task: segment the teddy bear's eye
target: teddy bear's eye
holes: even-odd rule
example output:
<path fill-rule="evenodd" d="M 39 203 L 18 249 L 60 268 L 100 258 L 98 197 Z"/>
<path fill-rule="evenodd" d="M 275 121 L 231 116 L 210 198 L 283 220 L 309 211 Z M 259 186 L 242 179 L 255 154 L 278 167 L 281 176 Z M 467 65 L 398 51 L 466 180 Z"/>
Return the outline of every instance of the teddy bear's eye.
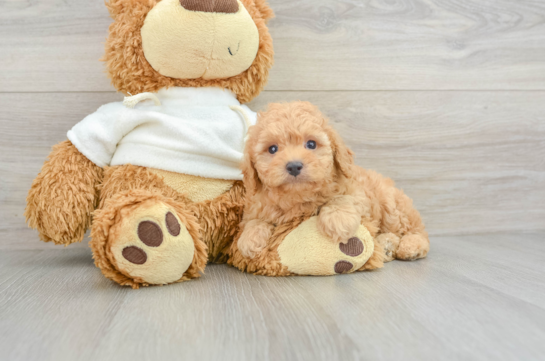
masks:
<path fill-rule="evenodd" d="M 270 146 L 269 149 L 268 148 L 270 154 L 275 154 L 278 150 L 278 146 L 274 145 L 272 146 Z"/>
<path fill-rule="evenodd" d="M 309 149 L 316 149 L 316 142 L 312 140 L 311 140 L 306 143 L 306 148 Z"/>

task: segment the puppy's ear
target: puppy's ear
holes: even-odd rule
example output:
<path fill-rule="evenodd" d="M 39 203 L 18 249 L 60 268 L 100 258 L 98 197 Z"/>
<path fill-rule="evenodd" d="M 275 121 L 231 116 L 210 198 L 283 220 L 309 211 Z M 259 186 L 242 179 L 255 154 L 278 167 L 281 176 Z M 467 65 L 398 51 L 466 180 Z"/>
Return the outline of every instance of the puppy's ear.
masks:
<path fill-rule="evenodd" d="M 261 187 L 261 182 L 258 175 L 257 171 L 254 166 L 254 162 L 252 156 L 253 151 L 252 149 L 257 130 L 255 125 L 249 128 L 248 139 L 245 145 L 244 153 L 244 157 L 241 165 L 241 169 L 243 174 L 243 181 L 246 191 L 246 196 L 250 197 L 257 193 L 257 192 Z"/>
<path fill-rule="evenodd" d="M 328 124 L 325 128 L 328 135 L 329 140 L 330 140 L 333 153 L 334 160 L 335 166 L 346 178 L 351 178 L 354 174 L 353 167 L 354 169 L 354 153 L 347 147 L 342 139 L 338 133 L 331 127 Z"/>

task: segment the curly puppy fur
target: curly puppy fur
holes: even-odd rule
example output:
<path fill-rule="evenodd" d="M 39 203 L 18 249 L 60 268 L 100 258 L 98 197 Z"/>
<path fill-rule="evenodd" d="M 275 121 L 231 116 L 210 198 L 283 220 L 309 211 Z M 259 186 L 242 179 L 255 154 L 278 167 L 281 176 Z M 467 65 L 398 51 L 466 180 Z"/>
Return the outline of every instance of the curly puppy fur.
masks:
<path fill-rule="evenodd" d="M 425 257 L 429 249 L 429 240 L 419 213 L 413 208 L 411 199 L 395 186 L 393 181 L 373 171 L 363 169 L 355 165 L 352 151 L 346 147 L 339 135 L 328 124 L 327 120 L 316 107 L 306 101 L 286 104 L 271 104 L 266 112 L 260 114 L 257 125 L 251 128 L 245 150 L 245 159 L 242 167 L 247 194 L 243 221 L 241 225 L 242 233 L 237 244 L 239 251 L 249 259 L 258 255 L 267 247 L 273 227 L 301 217 L 318 213 L 320 230 L 334 242 L 346 242 L 361 224 L 367 227 L 373 237 L 382 234 L 392 234 L 400 238 L 398 249 L 394 251 L 397 259 L 411 260 Z M 288 162 L 299 162 L 303 164 L 300 174 L 293 176 L 287 170 Z M 269 150 L 271 146 L 276 146 L 277 150 L 273 155 Z M 375 242 L 381 250 L 383 246 Z"/>
<path fill-rule="evenodd" d="M 272 39 L 266 26 L 267 21 L 273 17 L 274 13 L 268 6 L 265 0 L 240 0 L 255 22 L 259 33 L 259 49 L 256 57 L 249 69 L 236 76 L 225 79 L 176 79 L 164 76 L 153 69 L 144 56 L 142 45 L 141 29 L 147 14 L 160 0 L 111 0 L 107 5 L 111 16 L 115 21 L 110 25 L 109 36 L 106 42 L 104 60 L 107 66 L 108 75 L 116 89 L 126 94 L 136 94 L 144 92 L 155 92 L 162 88 L 175 86 L 184 87 L 219 87 L 233 91 L 242 104 L 250 101 L 259 94 L 267 82 L 269 70 L 273 63 L 274 52 L 272 43 Z"/>

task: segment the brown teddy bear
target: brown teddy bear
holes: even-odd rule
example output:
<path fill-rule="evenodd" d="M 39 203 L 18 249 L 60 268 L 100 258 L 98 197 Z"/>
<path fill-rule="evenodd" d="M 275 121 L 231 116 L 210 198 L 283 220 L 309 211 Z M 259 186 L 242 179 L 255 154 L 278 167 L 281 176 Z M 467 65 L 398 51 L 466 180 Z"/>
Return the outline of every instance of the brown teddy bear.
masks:
<path fill-rule="evenodd" d="M 274 14 L 264 0 L 111 0 L 107 5 L 114 22 L 110 26 L 105 55 L 108 74 L 117 90 L 128 95 L 124 102 L 107 104 L 68 131 L 68 140 L 55 146 L 29 191 L 25 215 L 30 226 L 38 230 L 42 241 L 65 245 L 82 240 L 87 229 L 92 225 L 90 244 L 96 264 L 105 276 L 121 284 L 137 288 L 142 285 L 173 283 L 198 277 L 208 261 L 221 262 L 226 260 L 226 254 L 242 214 L 243 187 L 239 170 L 247 127 L 255 123 L 256 114 L 243 105 L 258 95 L 267 81 L 269 70 L 273 63 L 273 45 L 266 23 Z"/>
<path fill-rule="evenodd" d="M 110 0 L 107 6 L 114 21 L 110 27 L 105 56 L 108 74 L 115 88 L 127 96 L 123 102 L 106 104 L 68 131 L 68 140 L 55 146 L 29 191 L 25 213 L 28 224 L 39 231 L 41 240 L 63 245 L 81 241 L 91 226 L 91 246 L 95 263 L 105 276 L 120 284 L 134 287 L 174 283 L 198 277 L 207 262 L 227 262 L 238 255 L 231 248 L 233 238 L 242 219 L 245 192 L 240 169 L 247 129 L 256 123 L 257 115 L 244 105 L 258 95 L 265 85 L 273 59 L 272 40 L 265 23 L 274 15 L 264 0 Z M 379 261 L 365 266 L 372 253 L 373 241 L 364 226 L 354 237 L 368 245 L 365 252 L 356 254 L 348 249 L 327 243 L 327 252 L 302 253 L 292 246 L 315 245 L 316 226 L 307 222 L 284 231 L 286 258 L 275 266 L 291 270 L 289 274 L 333 274 L 378 267 Z M 322 268 L 309 271 L 306 259 L 313 258 Z M 339 258 L 351 263 L 352 269 L 336 269 Z"/>

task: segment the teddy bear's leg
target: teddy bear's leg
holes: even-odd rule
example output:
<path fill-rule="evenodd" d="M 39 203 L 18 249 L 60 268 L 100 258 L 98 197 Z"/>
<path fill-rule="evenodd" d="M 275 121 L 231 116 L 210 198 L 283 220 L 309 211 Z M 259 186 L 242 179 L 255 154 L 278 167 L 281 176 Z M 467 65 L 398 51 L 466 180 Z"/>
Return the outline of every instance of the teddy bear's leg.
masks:
<path fill-rule="evenodd" d="M 236 181 L 229 190 L 214 199 L 196 203 L 197 213 L 200 226 L 201 238 L 206 244 L 208 251 L 208 261 L 214 263 L 226 263 L 228 259 L 231 245 L 238 230 L 238 225 L 242 220 L 245 190 L 241 181 Z"/>
<path fill-rule="evenodd" d="M 192 203 L 163 184 L 161 179 L 144 168 L 127 165 L 106 169 L 102 191 L 101 208 L 96 211 L 93 221 L 90 243 L 96 264 L 105 276 L 122 285 L 129 285 L 133 287 L 179 282 L 197 277 L 206 265 L 206 247 L 200 238 L 199 227 Z"/>
<path fill-rule="evenodd" d="M 150 170 L 155 174 L 159 175 L 167 186 L 194 202 L 195 213 L 200 226 L 200 237 L 208 248 L 208 261 L 215 263 L 226 263 L 229 249 L 242 218 L 245 192 L 242 181 L 211 179 L 157 170 Z"/>
<path fill-rule="evenodd" d="M 318 217 L 310 217 L 303 221 L 296 221 L 276 227 L 268 246 L 262 253 L 251 259 L 242 256 L 236 246 L 236 237 L 231 250 L 233 254 L 229 262 L 239 268 L 248 272 L 270 276 L 303 275 L 331 275 L 380 268 L 383 264 L 383 250 L 381 245 L 376 242 L 366 227 L 362 225 L 347 243 L 334 243 L 318 229 Z"/>

